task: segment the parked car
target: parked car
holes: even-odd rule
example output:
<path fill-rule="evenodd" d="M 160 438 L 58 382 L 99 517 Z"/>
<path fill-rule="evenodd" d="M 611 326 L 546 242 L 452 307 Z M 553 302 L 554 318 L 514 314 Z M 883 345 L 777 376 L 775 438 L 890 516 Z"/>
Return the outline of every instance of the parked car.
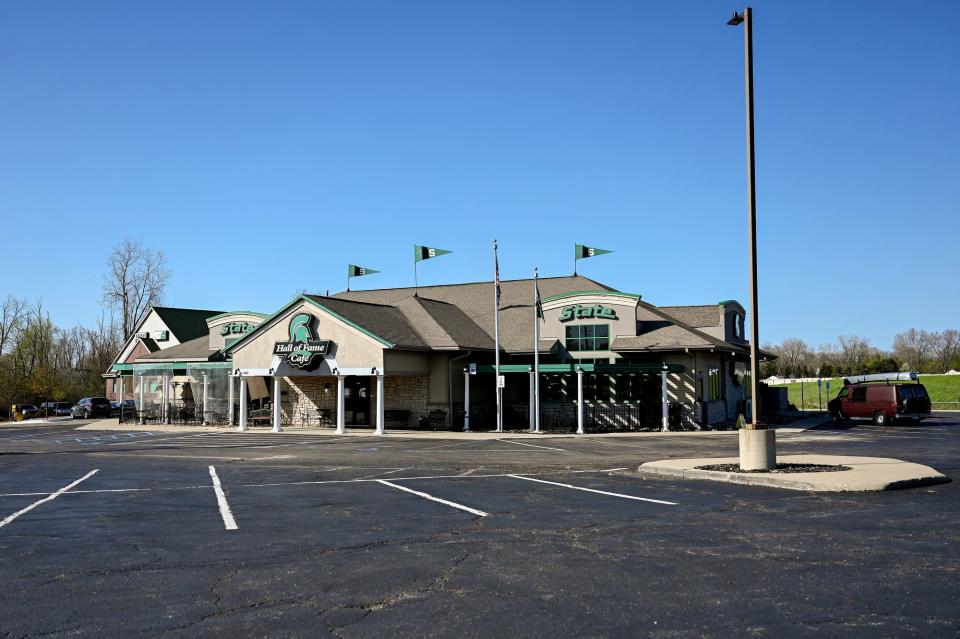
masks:
<path fill-rule="evenodd" d="M 29 419 L 34 418 L 38 416 L 38 410 L 36 406 L 32 404 L 17 404 L 17 410 L 23 417 L 23 419 Z"/>
<path fill-rule="evenodd" d="M 896 420 L 909 419 L 919 420 L 931 415 L 931 402 L 925 387 L 919 383 L 891 383 L 891 378 L 884 379 L 881 375 L 872 375 L 878 379 L 858 381 L 847 384 L 841 389 L 836 397 L 828 402 L 828 411 L 835 422 L 840 423 L 849 418 L 871 419 L 876 425 L 886 425 Z M 902 374 L 889 374 L 899 376 L 895 379 L 902 379 Z"/>
<path fill-rule="evenodd" d="M 123 401 L 123 411 L 125 415 L 132 415 L 136 409 L 136 405 L 135 400 L 129 399 Z M 116 401 L 111 401 L 112 415 L 120 415 L 120 403 Z"/>
<path fill-rule="evenodd" d="M 70 416 L 72 404 L 68 402 L 43 402 L 38 409 L 38 414 L 45 417 L 52 416 Z"/>
<path fill-rule="evenodd" d="M 86 419 L 99 416 L 106 417 L 110 417 L 112 412 L 111 402 L 105 397 L 88 397 L 80 400 L 71 408 L 71 418 L 76 419 L 81 418 Z"/>

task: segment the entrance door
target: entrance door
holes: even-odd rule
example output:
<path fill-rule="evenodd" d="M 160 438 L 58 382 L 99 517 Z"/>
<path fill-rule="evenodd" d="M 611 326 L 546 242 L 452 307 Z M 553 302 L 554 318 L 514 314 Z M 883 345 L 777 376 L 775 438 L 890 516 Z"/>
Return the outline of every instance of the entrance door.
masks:
<path fill-rule="evenodd" d="M 345 413 L 345 423 L 349 425 L 370 425 L 370 408 L 371 402 L 370 377 L 347 376 L 344 381 L 344 389 L 345 399 L 344 403 Z"/>

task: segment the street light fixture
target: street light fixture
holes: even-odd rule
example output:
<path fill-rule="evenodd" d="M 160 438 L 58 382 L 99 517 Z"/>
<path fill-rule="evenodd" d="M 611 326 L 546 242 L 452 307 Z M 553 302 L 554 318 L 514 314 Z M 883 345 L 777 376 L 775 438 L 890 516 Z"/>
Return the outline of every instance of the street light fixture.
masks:
<path fill-rule="evenodd" d="M 740 462 L 743 470 L 771 469 L 776 466 L 775 431 L 767 429 L 760 421 L 758 304 L 756 232 L 756 223 L 754 135 L 753 47 L 752 42 L 752 9 L 748 6 L 742 13 L 734 12 L 727 24 L 732 26 L 745 25 L 745 63 L 747 154 L 748 209 L 751 331 L 750 349 L 751 363 L 751 422 L 740 433 Z"/>

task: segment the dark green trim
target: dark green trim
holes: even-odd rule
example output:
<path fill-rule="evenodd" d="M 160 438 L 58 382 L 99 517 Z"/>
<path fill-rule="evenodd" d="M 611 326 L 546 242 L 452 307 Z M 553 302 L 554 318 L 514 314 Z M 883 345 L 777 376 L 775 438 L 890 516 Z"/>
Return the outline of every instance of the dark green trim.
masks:
<path fill-rule="evenodd" d="M 569 363 L 561 364 L 540 364 L 539 369 L 540 373 L 575 373 L 579 368 L 586 372 L 607 372 L 611 373 L 622 372 L 665 372 L 678 373 L 683 372 L 684 366 L 677 364 L 640 363 L 615 364 Z M 504 364 L 500 366 L 500 374 L 511 373 L 528 373 L 533 371 L 533 365 L 515 364 Z M 482 364 L 476 366 L 477 373 L 494 373 L 496 369 L 494 365 Z"/>
<path fill-rule="evenodd" d="M 240 314 L 252 315 L 257 316 L 263 318 L 267 317 L 267 314 L 257 312 L 241 310 L 239 311 L 231 311 L 218 314 L 211 317 L 207 318 L 207 322 L 223 317 L 231 315 Z"/>
<path fill-rule="evenodd" d="M 232 369 L 232 362 L 177 362 L 169 363 L 159 362 L 151 364 L 114 364 L 110 370 L 115 372 L 132 371 L 147 369 L 174 370 L 182 370 L 188 368 L 225 369 Z"/>
<path fill-rule="evenodd" d="M 541 303 L 544 303 L 576 296 L 591 295 L 605 295 L 635 299 L 640 299 L 641 295 L 637 294 L 625 293 L 617 291 L 601 290 L 586 290 L 582 291 L 576 291 L 559 294 L 543 298 Z"/>
<path fill-rule="evenodd" d="M 320 309 L 337 319 L 354 328 L 377 341 L 388 348 L 394 348 L 394 344 L 342 316 L 305 295 L 298 295 L 276 312 L 265 319 L 251 332 L 229 346 L 224 348 L 222 352 L 232 352 L 240 346 L 266 328 L 273 320 L 289 310 L 291 306 L 300 301 L 303 301 Z"/>

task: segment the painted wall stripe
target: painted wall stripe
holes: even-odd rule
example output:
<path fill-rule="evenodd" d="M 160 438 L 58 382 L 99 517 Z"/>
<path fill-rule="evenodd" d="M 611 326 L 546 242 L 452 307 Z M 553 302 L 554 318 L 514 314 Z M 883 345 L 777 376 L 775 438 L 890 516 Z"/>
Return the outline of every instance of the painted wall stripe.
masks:
<path fill-rule="evenodd" d="M 678 503 L 661 500 L 646 498 L 623 494 L 593 489 L 575 486 L 573 485 L 550 481 L 525 476 L 515 475 L 506 475 L 512 478 L 535 482 L 553 485 L 581 491 L 634 500 L 661 504 L 666 505 L 678 505 Z"/>
<path fill-rule="evenodd" d="M 227 530 L 236 530 L 238 527 L 225 496 L 220 480 L 216 472 L 215 467 L 211 465 L 209 469 L 221 516 Z"/>
<path fill-rule="evenodd" d="M 487 517 L 488 513 L 430 495 L 426 493 L 414 490 L 391 482 L 386 480 L 376 480 L 377 482 L 390 487 L 419 496 L 428 500 L 444 504 L 451 507 L 471 513 L 479 517 Z"/>
<path fill-rule="evenodd" d="M 32 510 L 45 502 L 51 501 L 87 479 L 97 473 L 99 469 L 94 469 L 82 477 L 42 499 L 4 518 L 0 523 L 0 529 L 24 514 Z"/>

